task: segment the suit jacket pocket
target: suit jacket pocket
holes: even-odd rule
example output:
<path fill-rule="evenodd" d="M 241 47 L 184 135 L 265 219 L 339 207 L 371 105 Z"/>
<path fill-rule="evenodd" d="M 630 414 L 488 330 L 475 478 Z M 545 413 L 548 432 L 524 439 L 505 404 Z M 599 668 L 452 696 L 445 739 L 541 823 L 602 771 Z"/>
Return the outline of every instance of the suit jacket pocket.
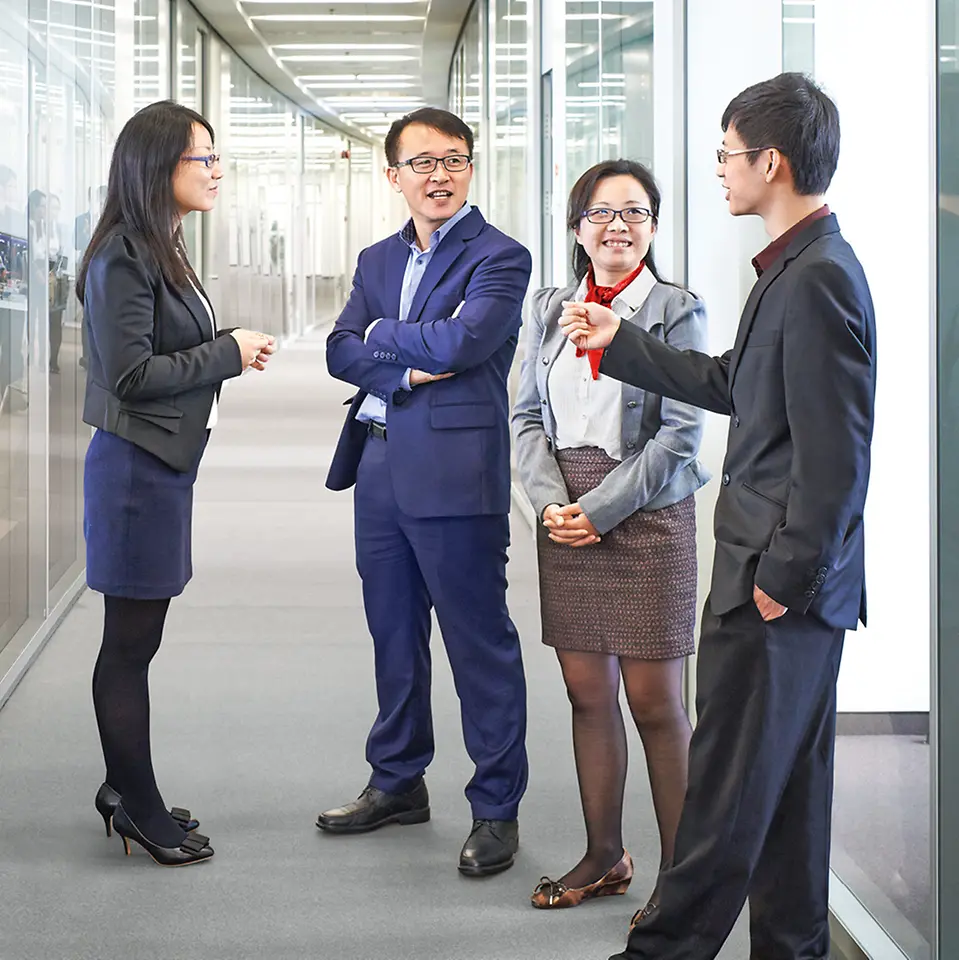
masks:
<path fill-rule="evenodd" d="M 778 499 L 763 493 L 746 483 L 742 483 L 742 488 L 754 496 L 759 498 L 776 507 L 781 510 L 787 510 L 787 504 Z"/>
<path fill-rule="evenodd" d="M 430 424 L 435 429 L 461 429 L 492 428 L 496 426 L 496 411 L 494 405 L 490 403 L 460 403 L 436 405 L 430 408 Z"/>
<path fill-rule="evenodd" d="M 172 433 L 179 433 L 183 411 L 170 405 L 157 401 L 140 400 L 142 401 L 120 401 L 119 406 L 120 412 L 139 419 L 147 421 Z"/>

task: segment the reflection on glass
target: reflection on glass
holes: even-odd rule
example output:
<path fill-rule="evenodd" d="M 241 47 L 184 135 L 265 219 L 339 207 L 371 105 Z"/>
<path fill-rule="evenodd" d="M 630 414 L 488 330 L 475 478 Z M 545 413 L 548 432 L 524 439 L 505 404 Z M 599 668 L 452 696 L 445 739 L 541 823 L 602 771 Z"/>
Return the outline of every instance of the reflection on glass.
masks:
<path fill-rule="evenodd" d="M 495 169 L 494 186 L 490 216 L 496 226 L 522 243 L 529 243 L 532 226 L 528 221 L 526 197 L 527 193 L 528 111 L 529 101 L 528 80 L 528 29 L 526 19 L 520 16 L 526 12 L 526 0 L 501 0 L 496 4 L 495 53 L 491 59 L 493 70 L 495 127 L 493 144 Z"/>
<path fill-rule="evenodd" d="M 566 148 L 567 192 L 584 171 L 601 160 L 624 157 L 638 161 L 653 169 L 653 3 L 604 0 L 598 5 L 588 0 L 577 2 L 566 3 Z"/>
<path fill-rule="evenodd" d="M 933 920 L 931 895 L 930 840 L 930 752 L 928 734 L 928 715 L 899 715 L 892 713 L 847 714 L 840 712 L 837 725 L 831 867 L 838 878 L 911 960 L 926 960 L 929 956 Z M 783 0 L 783 52 L 785 69 L 815 75 L 815 4 Z"/>
<path fill-rule="evenodd" d="M 815 71 L 815 2 L 797 2 L 797 0 L 783 0 L 782 6 L 783 22 L 782 40 L 783 62 L 784 71 L 805 73 L 811 76 Z"/>
<path fill-rule="evenodd" d="M 959 727 L 959 697 L 955 696 L 959 671 L 959 547 L 959 271 L 955 268 L 959 258 L 959 1 L 939 0 L 939 98 L 938 321 L 937 342 L 938 364 L 938 596 L 939 602 L 937 668 L 937 743 L 936 784 L 938 831 L 935 853 L 938 871 L 938 956 L 944 960 L 959 952 L 959 917 L 955 908 L 957 861 L 957 803 L 959 799 L 957 772 L 957 731 Z"/>
<path fill-rule="evenodd" d="M 27 536 L 28 440 L 26 347 L 31 255 L 27 217 L 29 174 L 27 148 L 31 124 L 29 108 L 31 70 L 26 27 L 28 12 L 26 0 L 0 0 L 0 105 L 5 134 L 0 140 L 0 645 L 1 649 L 27 617 Z"/>

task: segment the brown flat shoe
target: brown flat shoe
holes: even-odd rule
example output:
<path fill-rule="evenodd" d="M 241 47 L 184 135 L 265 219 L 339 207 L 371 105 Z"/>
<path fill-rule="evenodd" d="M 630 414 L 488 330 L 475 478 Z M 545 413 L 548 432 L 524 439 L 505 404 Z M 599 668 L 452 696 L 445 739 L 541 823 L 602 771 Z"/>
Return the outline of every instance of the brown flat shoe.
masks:
<path fill-rule="evenodd" d="M 584 901 L 600 897 L 626 894 L 633 875 L 633 862 L 628 852 L 624 851 L 622 859 L 599 880 L 584 887 L 576 888 L 569 888 L 560 881 L 552 881 L 547 877 L 543 877 L 531 896 L 531 906 L 540 909 L 554 909 L 578 906 Z"/>

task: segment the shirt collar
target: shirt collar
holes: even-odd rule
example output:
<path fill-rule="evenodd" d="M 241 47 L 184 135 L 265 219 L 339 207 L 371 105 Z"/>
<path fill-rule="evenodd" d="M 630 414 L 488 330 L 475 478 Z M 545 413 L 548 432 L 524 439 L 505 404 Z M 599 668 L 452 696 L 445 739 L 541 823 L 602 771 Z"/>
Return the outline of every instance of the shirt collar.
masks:
<path fill-rule="evenodd" d="M 800 221 L 772 242 L 762 251 L 753 258 L 752 263 L 759 277 L 775 263 L 795 238 L 814 222 L 829 216 L 831 212 L 828 205 L 824 205 Z"/>
<path fill-rule="evenodd" d="M 432 233 L 430 239 L 429 250 L 434 250 L 456 224 L 466 217 L 473 209 L 467 201 L 453 216 Z M 416 254 L 421 252 L 417 243 L 415 226 L 411 217 L 399 232 L 400 237 Z"/>
<path fill-rule="evenodd" d="M 633 316 L 644 304 L 657 281 L 651 270 L 646 266 L 632 282 L 612 301 L 611 308 L 621 318 Z M 587 281 L 585 277 L 579 285 L 573 298 L 576 301 L 581 301 L 585 298 L 587 290 Z"/>

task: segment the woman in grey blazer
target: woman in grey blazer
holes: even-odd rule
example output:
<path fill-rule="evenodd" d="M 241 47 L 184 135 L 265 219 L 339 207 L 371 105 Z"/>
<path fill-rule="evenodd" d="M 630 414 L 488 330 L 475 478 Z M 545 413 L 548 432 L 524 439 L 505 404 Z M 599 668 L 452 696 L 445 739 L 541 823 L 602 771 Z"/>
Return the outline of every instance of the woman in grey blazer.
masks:
<path fill-rule="evenodd" d="M 556 649 L 573 712 L 573 741 L 588 845 L 583 859 L 557 881 L 544 877 L 533 893 L 532 904 L 540 909 L 574 906 L 589 898 L 625 893 L 633 873 L 632 861 L 622 842 L 622 811 L 627 761 L 626 729 L 619 705 L 620 676 L 644 747 L 661 842 L 661 864 L 668 864 L 686 788 L 686 758 L 691 728 L 680 696 L 684 658 L 693 651 L 697 574 L 694 494 L 709 478 L 697 458 L 703 423 L 702 411 L 599 375 L 600 351 L 583 354 L 561 334 L 558 322 L 565 300 L 598 301 L 679 349 L 706 349 L 704 306 L 689 292 L 660 280 L 649 248 L 658 223 L 661 196 L 651 173 L 637 162 L 618 160 L 597 164 L 580 177 L 569 197 L 568 225 L 575 238 L 573 261 L 576 284 L 565 289 L 546 288 L 533 295 L 520 387 L 511 420 L 520 477 L 539 518 L 538 549 L 543 642 Z"/>

